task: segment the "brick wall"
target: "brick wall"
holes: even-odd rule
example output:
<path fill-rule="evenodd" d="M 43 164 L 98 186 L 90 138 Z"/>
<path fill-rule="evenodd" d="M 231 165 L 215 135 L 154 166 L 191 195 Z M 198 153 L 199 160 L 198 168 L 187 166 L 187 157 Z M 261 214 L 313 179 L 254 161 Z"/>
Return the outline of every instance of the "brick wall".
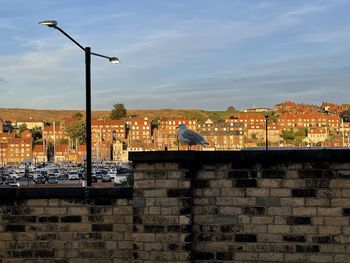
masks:
<path fill-rule="evenodd" d="M 140 263 L 163 262 L 233 262 L 237 263 L 268 262 L 339 262 L 350 263 L 350 152 L 343 150 L 308 151 L 267 151 L 213 152 L 142 152 L 129 154 L 135 166 L 134 188 L 0 188 L 0 263 L 66 263 L 85 262 L 108 263 L 129 262 Z"/>
<path fill-rule="evenodd" d="M 350 155 L 348 151 L 324 151 L 291 151 L 219 152 L 136 153 L 131 155 L 135 168 L 134 197 L 134 257 L 137 262 L 233 262 L 237 263 L 262 262 L 350 262 Z"/>
<path fill-rule="evenodd" d="M 124 262 L 132 258 L 132 235 L 132 207 L 131 203 L 132 189 L 93 189 L 89 192 L 85 192 L 83 188 L 52 188 L 50 189 L 0 189 L 0 262 L 5 263 L 69 263 L 81 262 L 108 263 Z"/>

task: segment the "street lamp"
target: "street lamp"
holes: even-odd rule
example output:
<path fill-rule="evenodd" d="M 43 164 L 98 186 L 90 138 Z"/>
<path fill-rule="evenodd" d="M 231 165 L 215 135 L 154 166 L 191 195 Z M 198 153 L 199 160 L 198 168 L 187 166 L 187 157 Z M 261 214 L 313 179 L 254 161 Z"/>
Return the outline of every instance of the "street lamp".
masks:
<path fill-rule="evenodd" d="M 51 28 L 57 29 L 59 31 L 73 42 L 80 48 L 84 51 L 85 55 L 85 59 L 86 91 L 86 152 L 87 150 L 86 156 L 87 186 L 91 186 L 92 173 L 91 150 L 91 55 L 92 55 L 108 59 L 112 64 L 116 64 L 121 63 L 117 57 L 111 57 L 92 52 L 90 47 L 84 47 L 80 44 L 68 34 L 59 27 L 57 25 L 57 21 L 51 20 L 46 20 L 39 22 L 39 24 L 47 26 Z"/>
<path fill-rule="evenodd" d="M 269 118 L 268 114 L 266 114 L 264 115 L 265 119 L 265 127 L 266 135 L 265 133 L 266 139 L 266 144 L 265 142 L 266 148 L 264 149 L 268 150 L 268 116 Z"/>

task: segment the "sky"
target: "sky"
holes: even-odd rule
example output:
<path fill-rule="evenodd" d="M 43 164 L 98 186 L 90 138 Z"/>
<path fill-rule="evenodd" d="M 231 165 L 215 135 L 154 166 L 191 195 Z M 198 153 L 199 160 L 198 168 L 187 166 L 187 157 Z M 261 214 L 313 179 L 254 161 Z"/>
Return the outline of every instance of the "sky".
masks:
<path fill-rule="evenodd" d="M 346 0 L 134 0 L 59 0 L 0 0 L 0 108 L 58 109 L 85 109 L 85 75 L 84 52 L 57 30 L 39 25 L 39 21 L 49 19 L 56 20 L 59 26 L 85 47 L 91 47 L 92 52 L 118 57 L 122 63 L 115 65 L 100 57 L 92 57 L 92 109 L 97 110 L 110 110 L 115 103 L 124 103 L 127 109 L 188 109 L 225 110 L 229 105 L 241 109 L 254 107 L 270 107 L 287 100 L 321 105 L 322 100 L 338 103 L 350 103 L 350 1 Z"/>

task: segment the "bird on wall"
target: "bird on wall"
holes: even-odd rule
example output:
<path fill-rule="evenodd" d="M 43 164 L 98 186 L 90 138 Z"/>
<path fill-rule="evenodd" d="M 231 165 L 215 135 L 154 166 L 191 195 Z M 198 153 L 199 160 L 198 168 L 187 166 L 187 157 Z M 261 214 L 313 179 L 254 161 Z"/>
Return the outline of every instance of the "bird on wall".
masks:
<path fill-rule="evenodd" d="M 204 137 L 197 133 L 187 128 L 185 124 L 180 124 L 179 126 L 178 135 L 178 139 L 182 142 L 188 145 L 188 150 L 190 150 L 192 145 L 200 145 L 204 147 L 210 144 L 205 140 L 205 138 Z"/>

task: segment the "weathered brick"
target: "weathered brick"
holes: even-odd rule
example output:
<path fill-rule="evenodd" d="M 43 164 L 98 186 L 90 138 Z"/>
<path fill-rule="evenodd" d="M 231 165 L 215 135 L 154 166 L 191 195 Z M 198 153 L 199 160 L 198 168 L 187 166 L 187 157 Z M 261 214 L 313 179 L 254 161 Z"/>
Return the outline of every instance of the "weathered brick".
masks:
<path fill-rule="evenodd" d="M 244 205 L 245 206 L 250 205 L 248 206 L 253 205 L 257 204 L 256 203 L 256 201 L 255 197 L 233 197 L 233 204 L 236 206 Z"/>
<path fill-rule="evenodd" d="M 287 242 L 297 242 L 301 243 L 306 241 L 305 236 L 301 235 L 285 235 L 284 237 L 283 235 L 283 240 Z"/>
<path fill-rule="evenodd" d="M 246 191 L 246 195 L 249 196 L 269 196 L 269 189 L 267 188 L 247 188 Z"/>
<path fill-rule="evenodd" d="M 45 213 L 49 215 L 63 215 L 67 214 L 67 209 L 64 207 L 46 207 L 45 209 Z"/>
<path fill-rule="evenodd" d="M 271 188 L 270 193 L 271 196 L 276 197 L 287 197 L 291 196 L 291 191 L 290 189 L 280 188 Z"/>
<path fill-rule="evenodd" d="M 160 179 L 156 180 L 156 187 L 159 188 L 175 188 L 179 187 L 179 181 L 175 179 L 169 179 L 159 180 Z"/>
<path fill-rule="evenodd" d="M 286 174 L 284 170 L 274 170 L 270 169 L 272 170 L 263 170 L 261 176 L 263 178 L 285 178 Z"/>
<path fill-rule="evenodd" d="M 236 234 L 235 237 L 235 242 L 257 242 L 257 238 L 256 235 L 250 234 Z"/>
<path fill-rule="evenodd" d="M 318 245 L 296 245 L 296 252 L 299 253 L 315 253 L 320 252 L 320 246 Z"/>
<path fill-rule="evenodd" d="M 61 218 L 61 222 L 64 223 L 80 223 L 82 220 L 81 216 L 64 216 L 62 217 Z"/>
<path fill-rule="evenodd" d="M 333 256 L 331 255 L 311 255 L 310 258 L 311 262 L 324 263 L 334 262 L 333 261 Z"/>
<path fill-rule="evenodd" d="M 280 206 L 281 204 L 281 199 L 278 197 L 256 197 L 256 205 L 259 206 Z"/>
<path fill-rule="evenodd" d="M 283 180 L 281 179 L 260 179 L 258 182 L 258 186 L 262 188 L 281 188 L 282 184 L 283 184 Z"/>
<path fill-rule="evenodd" d="M 263 216 L 253 216 L 252 218 L 251 216 L 252 223 L 255 224 L 272 224 L 273 222 L 273 217 Z"/>
<path fill-rule="evenodd" d="M 335 243 L 336 241 L 334 236 L 315 236 L 313 237 L 312 238 L 312 242 L 315 243 Z"/>
<path fill-rule="evenodd" d="M 341 232 L 341 227 L 339 226 L 319 226 L 318 229 L 318 233 L 321 235 L 330 235 L 334 234 L 334 235 L 342 233 Z"/>
<path fill-rule="evenodd" d="M 316 189 L 292 189 L 292 197 L 317 197 L 317 193 Z"/>
<path fill-rule="evenodd" d="M 284 179 L 283 182 L 283 187 L 290 188 L 301 188 L 305 187 L 305 180 L 301 179 Z"/>
<path fill-rule="evenodd" d="M 59 217 L 57 216 L 41 216 L 38 219 L 40 224 L 41 223 L 57 223 L 59 221 Z"/>
<path fill-rule="evenodd" d="M 255 179 L 238 179 L 240 180 L 233 181 L 233 187 L 245 188 L 250 187 L 257 187 L 257 180 Z"/>
<path fill-rule="evenodd" d="M 336 198 L 338 199 L 332 199 L 331 202 L 331 206 L 334 207 L 350 207 L 350 199 L 340 199 Z"/>
<path fill-rule="evenodd" d="M 325 217 L 324 220 L 326 225 L 348 225 L 349 223 L 349 218 L 347 217 Z"/>
<path fill-rule="evenodd" d="M 341 214 L 341 208 L 339 207 L 334 207 L 336 208 L 330 207 L 320 207 L 318 208 L 317 209 L 317 215 L 324 216 L 340 216 Z"/>
<path fill-rule="evenodd" d="M 291 226 L 281 225 L 269 225 L 268 227 L 268 231 L 269 233 L 278 234 L 287 234 L 291 233 L 291 228 L 292 230 Z"/>
<path fill-rule="evenodd" d="M 282 262 L 283 260 L 283 254 L 281 253 L 272 253 L 268 252 L 266 253 L 260 253 L 259 256 L 259 260 L 263 261 L 276 262 Z"/>
<path fill-rule="evenodd" d="M 214 253 L 210 252 L 195 252 L 193 256 L 193 259 L 196 260 L 210 260 L 214 259 Z"/>
<path fill-rule="evenodd" d="M 323 176 L 323 170 L 319 169 L 321 170 L 309 169 L 305 169 L 307 170 L 299 170 L 299 177 L 302 178 L 322 178 Z"/>
<path fill-rule="evenodd" d="M 7 224 L 9 225 L 5 225 L 5 231 L 8 232 L 24 232 L 26 231 L 26 227 L 25 225 L 17 224 Z"/>
<path fill-rule="evenodd" d="M 243 212 L 244 214 L 253 215 L 261 215 L 265 214 L 265 207 L 243 207 Z"/>
<path fill-rule="evenodd" d="M 26 199 L 26 204 L 28 207 L 35 206 L 48 206 L 48 199 L 28 199 L 27 201 Z"/>
<path fill-rule="evenodd" d="M 210 187 L 210 180 L 195 180 L 193 183 L 193 187 L 196 188 L 206 188 Z"/>
<path fill-rule="evenodd" d="M 290 207 L 269 207 L 268 210 L 268 214 L 271 215 L 290 215 L 292 212 L 292 208 Z"/>
<path fill-rule="evenodd" d="M 317 226 L 307 225 L 295 225 L 293 226 L 292 227 L 292 233 L 297 235 L 308 234 L 317 234 L 318 229 Z"/>
<path fill-rule="evenodd" d="M 282 208 L 283 207 L 297 207 L 304 206 L 305 204 L 305 198 L 295 197 L 296 198 L 291 198 L 285 197 L 287 198 L 281 198 L 280 200 Z"/>
<path fill-rule="evenodd" d="M 289 216 L 287 219 L 287 224 L 290 225 L 310 225 L 311 223 L 311 218 L 309 217 L 305 217 Z"/>
<path fill-rule="evenodd" d="M 142 189 L 153 188 L 155 187 L 155 181 L 154 179 L 151 179 L 147 180 L 140 180 L 134 181 L 134 187 L 138 189 Z"/>
<path fill-rule="evenodd" d="M 350 188 L 350 181 L 347 179 L 334 179 L 330 181 L 329 186 L 331 188 L 339 188 L 343 189 Z"/>
<path fill-rule="evenodd" d="M 316 215 L 317 209 L 313 207 L 293 207 L 293 215 L 300 216 L 312 216 Z"/>

